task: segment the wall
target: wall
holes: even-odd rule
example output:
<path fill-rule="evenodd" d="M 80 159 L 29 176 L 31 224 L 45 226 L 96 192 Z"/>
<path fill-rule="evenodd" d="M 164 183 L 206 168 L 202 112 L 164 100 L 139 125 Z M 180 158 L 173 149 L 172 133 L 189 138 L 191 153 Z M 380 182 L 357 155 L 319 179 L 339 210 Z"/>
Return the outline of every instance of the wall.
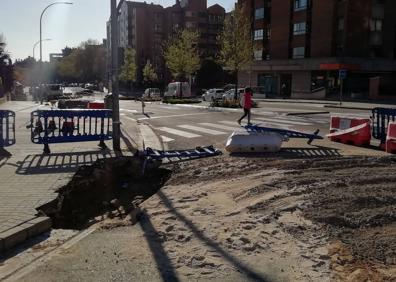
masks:
<path fill-rule="evenodd" d="M 333 29 L 335 25 L 334 19 L 335 7 L 335 0 L 313 0 L 312 5 L 312 23 L 310 28 L 311 30 L 311 57 L 328 57 L 332 55 L 333 37 Z"/>
<path fill-rule="evenodd" d="M 271 17 L 272 21 L 271 26 L 271 48 L 270 52 L 271 56 L 271 59 L 285 59 L 289 58 L 289 41 L 290 19 L 291 1 L 287 0 L 277 0 L 272 2 L 271 13 Z"/>

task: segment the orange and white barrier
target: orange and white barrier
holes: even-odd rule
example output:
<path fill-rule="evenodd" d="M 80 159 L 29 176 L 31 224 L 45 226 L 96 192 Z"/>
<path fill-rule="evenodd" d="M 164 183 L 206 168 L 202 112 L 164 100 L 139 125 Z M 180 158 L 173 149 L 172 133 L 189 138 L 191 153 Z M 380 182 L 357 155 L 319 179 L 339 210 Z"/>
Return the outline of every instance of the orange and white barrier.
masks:
<path fill-rule="evenodd" d="M 396 122 L 389 122 L 387 133 L 386 146 L 386 152 L 391 153 L 396 153 Z"/>
<path fill-rule="evenodd" d="M 332 116 L 330 126 L 330 132 L 327 136 L 331 141 L 338 142 L 346 144 L 351 144 L 357 146 L 366 146 L 370 145 L 371 139 L 371 124 L 370 119 L 337 117 Z"/>

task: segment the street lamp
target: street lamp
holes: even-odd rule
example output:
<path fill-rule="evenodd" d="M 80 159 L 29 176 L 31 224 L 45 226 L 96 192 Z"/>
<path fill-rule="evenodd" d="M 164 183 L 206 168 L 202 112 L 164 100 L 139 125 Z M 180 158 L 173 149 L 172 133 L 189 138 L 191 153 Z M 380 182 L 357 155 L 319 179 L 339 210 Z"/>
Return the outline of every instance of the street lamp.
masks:
<path fill-rule="evenodd" d="M 42 31 L 42 19 L 44 14 L 46 10 L 52 6 L 59 4 L 65 4 L 69 5 L 74 4 L 71 2 L 55 2 L 45 7 L 41 14 L 40 19 L 40 38 L 39 42 L 40 46 L 40 63 L 42 63 Z"/>
<path fill-rule="evenodd" d="M 35 58 L 35 49 L 40 42 L 40 41 L 38 41 L 34 44 L 33 49 L 33 58 Z M 42 41 L 51 41 L 51 39 L 43 39 Z"/>

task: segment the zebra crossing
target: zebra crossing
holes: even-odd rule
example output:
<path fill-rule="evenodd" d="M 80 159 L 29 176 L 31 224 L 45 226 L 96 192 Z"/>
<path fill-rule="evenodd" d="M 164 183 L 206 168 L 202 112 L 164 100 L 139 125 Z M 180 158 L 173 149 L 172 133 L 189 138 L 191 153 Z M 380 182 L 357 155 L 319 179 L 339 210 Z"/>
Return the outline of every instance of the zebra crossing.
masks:
<path fill-rule="evenodd" d="M 192 139 L 207 136 L 219 136 L 223 135 L 226 136 L 235 131 L 241 128 L 236 121 L 224 120 L 220 120 L 215 122 L 199 122 L 191 124 L 185 124 L 175 125 L 171 127 L 157 127 L 155 128 L 159 133 L 164 143 L 169 143 L 181 138 Z M 304 126 L 312 126 L 316 123 L 308 119 L 300 117 L 282 116 L 280 115 L 275 117 L 271 116 L 255 116 L 251 123 L 264 126 L 288 129 Z M 327 119 L 326 123 L 328 123 Z"/>

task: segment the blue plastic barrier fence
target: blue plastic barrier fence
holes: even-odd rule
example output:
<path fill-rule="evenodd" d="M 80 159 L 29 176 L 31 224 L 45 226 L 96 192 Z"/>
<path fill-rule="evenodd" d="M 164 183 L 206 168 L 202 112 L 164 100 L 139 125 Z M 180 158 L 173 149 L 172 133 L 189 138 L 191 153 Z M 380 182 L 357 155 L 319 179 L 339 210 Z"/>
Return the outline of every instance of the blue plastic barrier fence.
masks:
<path fill-rule="evenodd" d="M 75 110 L 38 110 L 31 113 L 31 139 L 34 144 L 44 144 L 44 153 L 50 153 L 49 144 L 75 142 L 100 141 L 99 147 L 106 148 L 104 141 L 112 139 L 112 110 L 83 110 L 77 109 Z"/>
<path fill-rule="evenodd" d="M 14 145 L 16 141 L 15 136 L 15 112 L 7 110 L 0 110 L 0 148 L 6 147 Z"/>
<path fill-rule="evenodd" d="M 386 108 L 374 108 L 372 111 L 372 134 L 375 139 L 379 139 L 381 142 L 381 144 L 385 144 L 386 141 L 388 125 L 390 121 L 396 121 L 396 109 Z"/>

